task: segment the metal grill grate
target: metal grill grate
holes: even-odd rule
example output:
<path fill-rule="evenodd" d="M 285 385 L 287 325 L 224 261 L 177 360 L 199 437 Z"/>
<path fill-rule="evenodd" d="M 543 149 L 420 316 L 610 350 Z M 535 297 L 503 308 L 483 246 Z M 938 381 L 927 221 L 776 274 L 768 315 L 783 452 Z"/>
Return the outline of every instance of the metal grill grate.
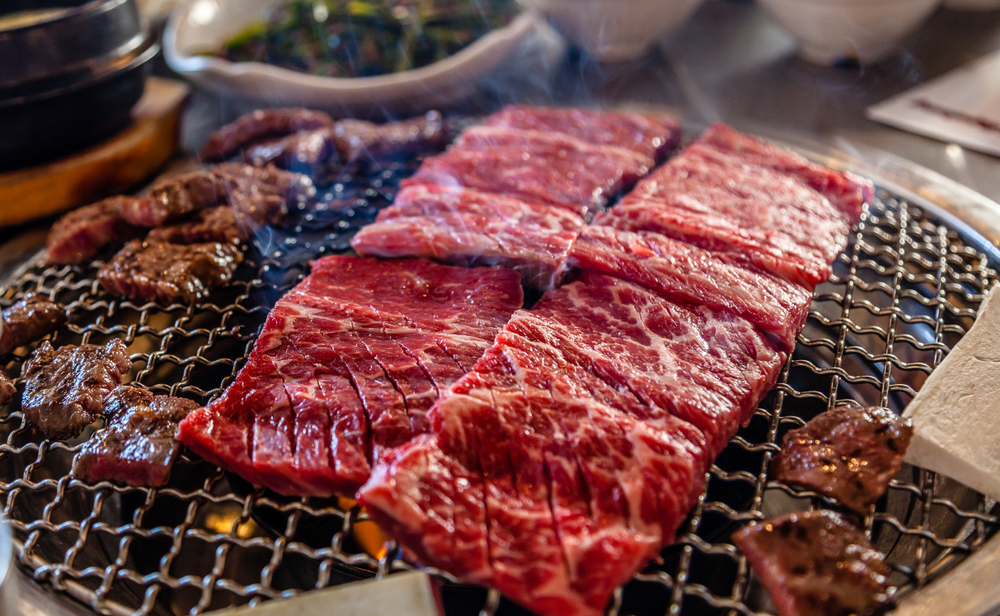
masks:
<path fill-rule="evenodd" d="M 676 544 L 663 552 L 663 563 L 649 567 L 616 595 L 610 612 L 640 616 L 767 611 L 767 600 L 727 536 L 741 524 L 794 509 L 837 506 L 829 500 L 767 479 L 767 466 L 783 434 L 824 410 L 852 400 L 901 410 L 948 351 L 970 327 L 984 291 L 997 277 L 981 239 L 930 211 L 881 190 L 827 283 L 818 288 L 805 329 L 779 383 L 706 475 L 706 492 Z M 349 502 L 283 498 L 253 487 L 199 459 L 184 457 L 173 471 L 169 486 L 156 490 L 85 484 L 68 477 L 73 457 L 90 433 L 68 442 L 45 441 L 27 425 L 16 402 L 0 414 L 0 501 L 12 523 L 20 564 L 31 576 L 102 614 L 196 614 L 234 604 L 250 603 L 408 568 L 392 545 L 372 556 L 362 545 L 373 524 Z M 286 229 L 259 237 L 239 280 L 198 306 L 162 306 L 117 300 L 102 292 L 94 277 L 100 260 L 82 268 L 30 266 L 0 297 L 4 307 L 27 291 L 38 291 L 68 306 L 71 325 L 55 335 L 54 346 L 122 338 L 132 352 L 133 368 L 127 379 L 158 393 L 187 396 L 204 403 L 221 392 L 247 354 L 272 302 L 301 277 L 307 257 L 346 249 L 346 239 L 391 197 L 397 179 L 412 168 L 413 160 L 353 180 L 347 173 L 335 179 L 316 203 L 305 204 Z M 906 466 L 864 524 L 878 548 L 888 555 L 897 597 L 941 575 L 995 532 L 1000 522 L 995 503 L 948 479 Z M 486 589 L 449 583 L 443 592 L 449 616 L 524 612 Z M 27 354 L 24 350 L 5 365 L 16 377 Z"/>

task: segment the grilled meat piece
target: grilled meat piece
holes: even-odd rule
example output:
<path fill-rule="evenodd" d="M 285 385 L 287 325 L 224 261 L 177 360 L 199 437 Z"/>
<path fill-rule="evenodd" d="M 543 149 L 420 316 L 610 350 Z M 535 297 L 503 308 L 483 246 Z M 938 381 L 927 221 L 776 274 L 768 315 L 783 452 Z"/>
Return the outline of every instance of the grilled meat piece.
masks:
<path fill-rule="evenodd" d="M 315 194 L 315 188 L 311 180 L 305 175 L 281 170 L 274 167 L 256 168 L 242 163 L 224 163 L 216 166 L 213 172 L 225 183 L 228 203 L 260 224 L 279 224 L 287 212 L 287 208 L 290 203 L 304 199 Z"/>
<path fill-rule="evenodd" d="M 102 346 L 94 345 L 66 346 L 55 349 L 45 340 L 22 369 L 25 380 L 22 408 L 28 420 L 48 438 L 55 439 L 73 438 L 79 435 L 85 427 L 101 416 L 106 396 L 120 383 L 122 375 L 129 369 L 131 363 L 127 349 L 120 339 L 114 339 Z"/>
<path fill-rule="evenodd" d="M 122 204 L 138 200 L 132 197 L 116 196 L 77 209 L 65 215 L 55 222 L 48 235 L 45 262 L 51 264 L 76 265 L 95 255 L 102 248 L 108 244 L 137 236 L 140 230 L 129 223 L 121 216 Z"/>
<path fill-rule="evenodd" d="M 0 366 L 0 406 L 3 406 L 9 403 L 14 397 L 16 393 L 16 389 L 11 379 L 4 369 Z"/>
<path fill-rule="evenodd" d="M 19 347 L 35 341 L 50 333 L 54 332 L 65 324 L 67 319 L 64 307 L 34 294 L 29 294 L 2 311 L 0 325 L 0 356 L 4 355 Z"/>
<path fill-rule="evenodd" d="M 332 136 L 337 152 L 343 160 L 348 161 L 364 157 L 377 159 L 411 153 L 444 145 L 446 138 L 446 127 L 440 112 L 431 111 L 423 116 L 403 121 L 385 123 L 381 125 L 359 120 L 348 119 L 337 121 L 332 130 Z"/>
<path fill-rule="evenodd" d="M 154 228 L 146 236 L 146 242 L 160 242 L 178 244 L 189 244 L 209 242 L 219 242 L 225 244 L 240 245 L 246 241 L 253 231 L 253 223 L 266 224 L 255 221 L 251 222 L 238 215 L 232 206 L 219 206 L 198 212 L 189 220 L 169 226 Z"/>
<path fill-rule="evenodd" d="M 112 481 L 123 485 L 158 487 L 166 483 L 171 469 L 180 451 L 181 444 L 175 439 L 180 421 L 199 405 L 190 399 L 154 394 L 145 390 L 129 386 L 118 386 L 107 399 L 105 406 L 106 427 L 96 433 L 82 448 L 74 470 L 75 477 L 87 482 Z"/>
<path fill-rule="evenodd" d="M 335 152 L 332 129 L 328 127 L 316 130 L 300 132 L 280 138 L 267 140 L 247 148 L 244 152 L 244 158 L 250 164 L 256 167 L 264 167 L 272 164 L 283 169 L 299 171 L 310 173 L 322 164 Z"/>
<path fill-rule="evenodd" d="M 283 109 L 259 110 L 246 115 L 212 133 L 207 139 L 200 152 L 201 159 L 205 161 L 223 160 L 236 153 L 245 146 L 269 137 L 279 137 L 301 131 L 311 130 L 332 126 L 334 122 L 330 116 L 324 113 L 300 108 L 287 108 Z"/>
<path fill-rule="evenodd" d="M 734 533 L 732 540 L 744 554 L 770 594 L 780 616 L 841 616 L 847 614 L 865 615 L 870 613 L 886 601 L 888 568 L 881 553 L 875 550 L 865 535 L 834 513 L 823 510 L 792 514 L 762 523 L 753 524 Z"/>
<path fill-rule="evenodd" d="M 781 451 L 772 462 L 772 472 L 777 480 L 811 489 L 836 500 L 863 515 L 886 492 L 889 482 L 898 472 L 913 433 L 912 423 L 885 408 L 848 406 L 836 408 L 821 414 L 799 429 L 790 431 L 784 438 Z"/>
<path fill-rule="evenodd" d="M 150 301 L 192 303 L 206 298 L 212 290 L 229 282 L 237 266 L 242 260 L 242 253 L 232 245 L 217 243 L 204 243 L 185 246 L 155 241 L 133 240 L 99 271 L 97 277 L 102 286 L 112 294 L 133 299 Z"/>
<path fill-rule="evenodd" d="M 121 212 L 126 221 L 134 225 L 144 227 L 154 227 L 180 218 L 186 215 L 225 201 L 227 192 L 224 184 L 214 173 L 207 171 L 198 171 L 178 176 L 161 183 L 152 189 L 148 195 L 122 202 Z"/>

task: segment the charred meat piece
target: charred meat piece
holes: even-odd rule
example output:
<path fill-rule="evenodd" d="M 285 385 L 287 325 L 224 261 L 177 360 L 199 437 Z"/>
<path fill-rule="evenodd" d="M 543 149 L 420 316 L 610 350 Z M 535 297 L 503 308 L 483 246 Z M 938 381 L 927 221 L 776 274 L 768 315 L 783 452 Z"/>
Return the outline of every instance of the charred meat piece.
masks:
<path fill-rule="evenodd" d="M 180 421 L 199 405 L 194 401 L 184 398 L 153 394 L 145 390 L 129 386 L 118 386 L 106 400 L 105 409 L 106 427 L 96 433 L 82 448 L 74 472 L 75 476 L 87 482 L 112 481 L 123 485 L 157 487 L 165 484 L 182 445 L 175 439 Z"/>
<path fill-rule="evenodd" d="M 237 266 L 242 260 L 242 253 L 232 245 L 213 242 L 185 246 L 153 241 L 133 240 L 97 273 L 97 277 L 103 288 L 116 295 L 137 300 L 190 303 L 207 298 L 211 291 L 229 282 Z"/>
<path fill-rule="evenodd" d="M 189 244 L 209 242 L 219 242 L 225 244 L 240 245 L 247 240 L 252 231 L 252 223 L 237 214 L 235 208 L 228 206 L 220 206 L 197 212 L 190 220 L 172 225 L 153 229 L 146 236 L 146 242 L 161 242 L 177 244 Z"/>
<path fill-rule="evenodd" d="M 200 156 L 204 161 L 222 160 L 229 157 L 248 145 L 270 137 L 279 137 L 298 132 L 333 126 L 334 122 L 330 116 L 324 113 L 300 108 L 287 108 L 283 109 L 259 110 L 243 116 L 211 134 L 200 151 Z"/>
<path fill-rule="evenodd" d="M 332 128 L 324 128 L 316 130 L 300 132 L 280 138 L 267 140 L 247 148 L 244 152 L 244 159 L 255 167 L 263 167 L 272 164 L 283 169 L 309 172 L 313 171 L 328 159 L 335 152 Z"/>
<path fill-rule="evenodd" d="M 315 195 L 315 188 L 311 180 L 305 175 L 281 170 L 274 167 L 256 168 L 242 163 L 225 163 L 216 166 L 213 172 L 225 183 L 226 197 L 228 203 L 260 224 L 277 224 L 282 220 L 290 203 Z"/>
<path fill-rule="evenodd" d="M 44 336 L 57 330 L 65 324 L 67 319 L 64 307 L 34 294 L 29 294 L 2 311 L 2 321 L 0 321 L 0 355 L 4 355 L 23 345 L 36 341 Z"/>
<path fill-rule="evenodd" d="M 103 346 L 93 345 L 66 346 L 55 349 L 46 341 L 41 344 L 32 358 L 24 366 L 25 387 L 22 402 L 22 408 L 28 420 L 49 439 L 64 439 L 78 436 L 86 426 L 98 419 L 103 411 L 105 398 L 120 383 L 122 375 L 128 370 L 131 364 L 127 349 L 121 340 L 113 339 Z"/>
<path fill-rule="evenodd" d="M 781 451 L 772 462 L 772 472 L 777 480 L 811 489 L 835 500 L 862 514 L 886 492 L 890 480 L 898 473 L 913 433 L 911 422 L 884 408 L 848 406 L 836 408 L 821 414 L 799 429 L 791 431 L 784 438 Z"/>
<path fill-rule="evenodd" d="M 193 212 L 224 202 L 226 198 L 226 190 L 224 184 L 213 172 L 199 171 L 182 175 L 163 182 L 152 189 L 149 194 L 135 199 L 126 200 L 122 203 L 121 212 L 126 221 L 136 226 L 153 227 L 178 219 Z"/>
<path fill-rule="evenodd" d="M 780 616 L 840 616 L 848 614 L 863 616 L 870 613 L 886 601 L 888 568 L 881 553 L 875 550 L 864 534 L 831 511 L 811 511 L 792 514 L 762 523 L 753 524 L 734 533 L 732 540 L 746 556 L 751 566 L 769 592 Z"/>
<path fill-rule="evenodd" d="M 363 121 L 350 119 L 337 121 L 332 131 L 333 138 L 336 149 L 342 160 L 349 161 L 364 157 L 377 159 L 411 153 L 443 145 L 446 138 L 446 128 L 440 112 L 431 111 L 423 116 L 403 121 L 385 123 L 381 125 Z"/>
<path fill-rule="evenodd" d="M 7 404 L 15 397 L 16 389 L 11 379 L 4 369 L 0 366 L 0 406 L 3 406 Z"/>
<path fill-rule="evenodd" d="M 45 259 L 47 263 L 73 265 L 78 264 L 95 255 L 102 248 L 108 244 L 137 236 L 140 230 L 128 223 L 121 215 L 122 204 L 137 199 L 130 197 L 116 196 L 76 209 L 57 220 L 49 232 Z"/>

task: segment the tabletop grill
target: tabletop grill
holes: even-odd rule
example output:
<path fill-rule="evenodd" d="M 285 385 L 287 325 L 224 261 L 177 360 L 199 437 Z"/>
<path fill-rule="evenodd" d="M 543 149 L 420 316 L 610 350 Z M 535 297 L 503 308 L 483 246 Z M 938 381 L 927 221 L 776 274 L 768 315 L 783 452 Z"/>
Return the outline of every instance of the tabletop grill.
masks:
<path fill-rule="evenodd" d="M 946 215 L 880 188 L 828 281 L 817 289 L 806 326 L 778 384 L 706 475 L 706 491 L 674 544 L 663 552 L 663 562 L 649 567 L 616 594 L 609 616 L 767 612 L 767 599 L 727 536 L 741 524 L 796 509 L 839 508 L 832 500 L 770 480 L 766 468 L 784 433 L 826 409 L 853 401 L 902 410 L 932 370 L 971 326 L 985 289 L 997 280 L 998 253 L 988 242 Z M 123 488 L 107 483 L 88 485 L 68 477 L 75 454 L 93 430 L 67 442 L 46 441 L 27 424 L 16 401 L 0 414 L 0 503 L 11 522 L 20 567 L 34 579 L 99 614 L 193 615 L 226 606 L 252 603 L 410 568 L 391 543 L 380 549 L 365 546 L 358 531 L 373 524 L 351 502 L 285 498 L 256 488 L 204 461 L 185 455 L 175 468 L 168 486 L 160 489 Z M 158 393 L 187 396 L 204 404 L 222 391 L 240 368 L 272 303 L 304 275 L 307 258 L 348 250 L 348 237 L 392 197 L 396 183 L 419 161 L 404 161 L 385 168 L 341 173 L 327 182 L 315 202 L 303 203 L 285 228 L 259 234 L 235 282 L 198 306 L 142 304 L 111 298 L 94 280 L 102 259 L 81 267 L 27 266 L 0 294 L 3 307 L 29 291 L 39 292 L 68 306 L 71 325 L 56 334 L 53 345 L 99 343 L 120 336 L 129 347 L 134 366 L 125 379 Z M 935 473 L 907 466 L 863 523 L 876 546 L 888 556 L 896 598 L 937 578 L 994 534 L 1000 524 L 996 502 Z M 490 590 L 458 584 L 443 575 L 447 616 L 487 616 L 525 613 Z M 5 365 L 15 378 L 29 353 L 23 350 Z"/>

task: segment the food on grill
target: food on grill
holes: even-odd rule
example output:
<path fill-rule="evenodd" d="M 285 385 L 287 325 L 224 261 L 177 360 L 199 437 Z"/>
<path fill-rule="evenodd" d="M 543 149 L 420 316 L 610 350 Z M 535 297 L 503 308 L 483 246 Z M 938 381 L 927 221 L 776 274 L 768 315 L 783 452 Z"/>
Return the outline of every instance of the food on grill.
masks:
<path fill-rule="evenodd" d="M 905 457 L 906 462 L 953 478 L 992 498 L 1000 498 L 1000 447 L 996 441 L 1000 436 L 1000 416 L 995 412 L 1000 398 L 1000 285 L 988 290 L 973 325 L 930 375 L 902 415 L 912 421 L 914 434 Z"/>
<path fill-rule="evenodd" d="M 294 133 L 283 137 L 266 140 L 246 147 L 243 152 L 244 159 L 250 164 L 256 167 L 264 167 L 271 164 L 283 169 L 313 173 L 336 152 L 332 137 L 332 129 L 325 128 Z"/>
<path fill-rule="evenodd" d="M 432 433 L 393 451 L 362 490 L 361 501 L 381 527 L 418 556 L 423 564 L 439 567 L 467 581 L 492 585 L 535 612 L 552 615 L 601 613 L 612 591 L 670 542 L 701 490 L 707 466 L 774 382 L 784 356 L 748 322 L 727 312 L 673 303 L 626 281 L 593 274 L 546 294 L 531 311 L 518 311 L 474 370 L 458 381 L 430 412 Z"/>
<path fill-rule="evenodd" d="M 17 348 L 34 342 L 62 327 L 67 321 L 66 311 L 64 307 L 33 293 L 29 293 L 0 313 L 0 356 L 5 355 Z"/>
<path fill-rule="evenodd" d="M 471 3 L 465 0 L 423 0 L 419 2 L 395 0 L 290 0 L 274 6 L 264 21 L 254 23 L 225 43 L 222 49 L 209 52 L 234 62 L 263 62 L 291 70 L 327 77 L 354 78 L 401 72 L 425 66 L 453 55 L 494 29 L 506 26 L 518 13 L 518 4 L 513 0 L 483 0 Z"/>
<path fill-rule="evenodd" d="M 94 434 L 84 445 L 77 459 L 73 474 L 80 479 L 91 483 L 110 481 L 124 485 L 157 487 L 166 484 L 171 469 L 179 454 L 181 446 L 176 437 L 179 422 L 199 405 L 190 399 L 160 395 L 132 386 L 119 386 L 106 398 L 104 411 L 106 426 Z"/>
<path fill-rule="evenodd" d="M 748 320 L 774 339 L 782 350 L 789 351 L 794 347 L 796 336 L 804 324 L 812 293 L 801 287 L 741 263 L 739 256 L 707 251 L 692 245 L 649 232 L 632 233 L 601 226 L 593 225 L 585 228 L 570 251 L 570 265 L 616 276 L 642 285 L 666 296 L 730 311 Z"/>
<path fill-rule="evenodd" d="M 97 279 L 106 290 L 115 295 L 137 300 L 170 303 L 176 302 L 189 303 L 207 298 L 211 291 L 224 285 L 230 281 L 237 266 L 243 259 L 242 253 L 234 245 L 214 242 L 188 245 L 180 245 L 154 241 L 132 240 L 98 271 Z"/>
<path fill-rule="evenodd" d="M 833 409 L 817 416 L 800 429 L 790 431 L 784 438 L 781 450 L 772 462 L 772 473 L 777 480 L 811 489 L 840 502 L 863 515 L 886 492 L 889 482 L 898 472 L 913 433 L 913 428 L 909 421 L 884 408 L 848 406 Z"/>
<path fill-rule="evenodd" d="M 226 244 L 240 245 L 246 241 L 256 226 L 265 225 L 267 221 L 255 221 L 238 217 L 236 209 L 230 206 L 218 206 L 197 212 L 187 221 L 163 227 L 154 228 L 146 236 L 146 242 L 159 242 L 179 244 L 190 244 L 210 242 L 218 242 Z"/>
<path fill-rule="evenodd" d="M 426 159 L 415 174 L 401 183 L 402 187 L 419 184 L 426 184 L 447 187 L 463 187 L 483 192 L 507 195 L 529 201 L 546 203 L 566 208 L 583 216 L 604 204 L 608 198 L 626 188 L 648 172 L 652 165 L 652 159 L 621 148 L 592 145 L 567 135 L 487 127 L 473 127 L 465 132 L 455 145 L 445 153 Z"/>
<path fill-rule="evenodd" d="M 61 439 L 76 437 L 88 425 L 100 417 L 104 409 L 104 400 L 121 381 L 122 375 L 129 370 L 131 363 L 127 349 L 120 339 L 112 339 L 103 346 L 88 344 L 77 346 L 69 345 L 54 349 L 48 341 L 43 341 L 23 369 L 24 385 L 22 408 L 28 420 L 48 438 Z"/>
<path fill-rule="evenodd" d="M 670 118 L 632 113 L 617 113 L 571 108 L 551 108 L 520 105 L 511 105 L 492 115 L 485 123 L 489 126 L 531 130 L 566 134 L 595 145 L 616 146 L 633 150 L 655 160 L 661 160 L 677 146 L 681 133 L 679 124 Z"/>
<path fill-rule="evenodd" d="M 133 225 L 143 227 L 155 227 L 178 219 L 188 214 L 224 202 L 226 195 L 226 190 L 215 174 L 209 171 L 197 171 L 172 178 L 157 185 L 145 196 L 121 200 L 121 214 L 126 221 Z"/>
<path fill-rule="evenodd" d="M 845 614 L 868 615 L 887 601 L 889 567 L 885 564 L 883 555 L 874 548 L 864 534 L 835 513 L 821 510 L 792 514 L 764 522 L 752 524 L 733 534 L 732 539 L 744 554 L 770 595 L 780 616 L 841 616 Z"/>
<path fill-rule="evenodd" d="M 314 262 L 311 274 L 276 304 L 244 368 L 223 396 L 183 420 L 178 438 L 202 456 L 256 483 L 286 494 L 353 496 L 369 475 L 371 465 L 389 449 L 428 429 L 426 413 L 438 396 L 473 365 L 523 299 L 517 273 L 502 269 L 449 267 L 422 260 L 379 261 L 354 257 L 329 257 Z"/>
<path fill-rule="evenodd" d="M 12 381 L 6 371 L 0 366 L 0 406 L 3 406 L 9 403 L 14 397 L 16 393 L 16 389 Z"/>
<path fill-rule="evenodd" d="M 139 235 L 140 230 L 127 222 L 121 215 L 121 204 L 132 197 L 116 196 L 77 209 L 65 215 L 54 223 L 48 235 L 45 261 L 50 264 L 76 265 L 97 254 L 101 248 L 109 244 L 125 240 Z"/>
<path fill-rule="evenodd" d="M 300 108 L 284 108 L 280 109 L 258 110 L 242 116 L 235 121 L 224 126 L 210 135 L 200 151 L 200 158 L 205 161 L 221 161 L 235 154 L 248 145 L 270 138 L 282 137 L 294 133 L 332 127 L 334 122 L 330 116 L 324 113 Z"/>

